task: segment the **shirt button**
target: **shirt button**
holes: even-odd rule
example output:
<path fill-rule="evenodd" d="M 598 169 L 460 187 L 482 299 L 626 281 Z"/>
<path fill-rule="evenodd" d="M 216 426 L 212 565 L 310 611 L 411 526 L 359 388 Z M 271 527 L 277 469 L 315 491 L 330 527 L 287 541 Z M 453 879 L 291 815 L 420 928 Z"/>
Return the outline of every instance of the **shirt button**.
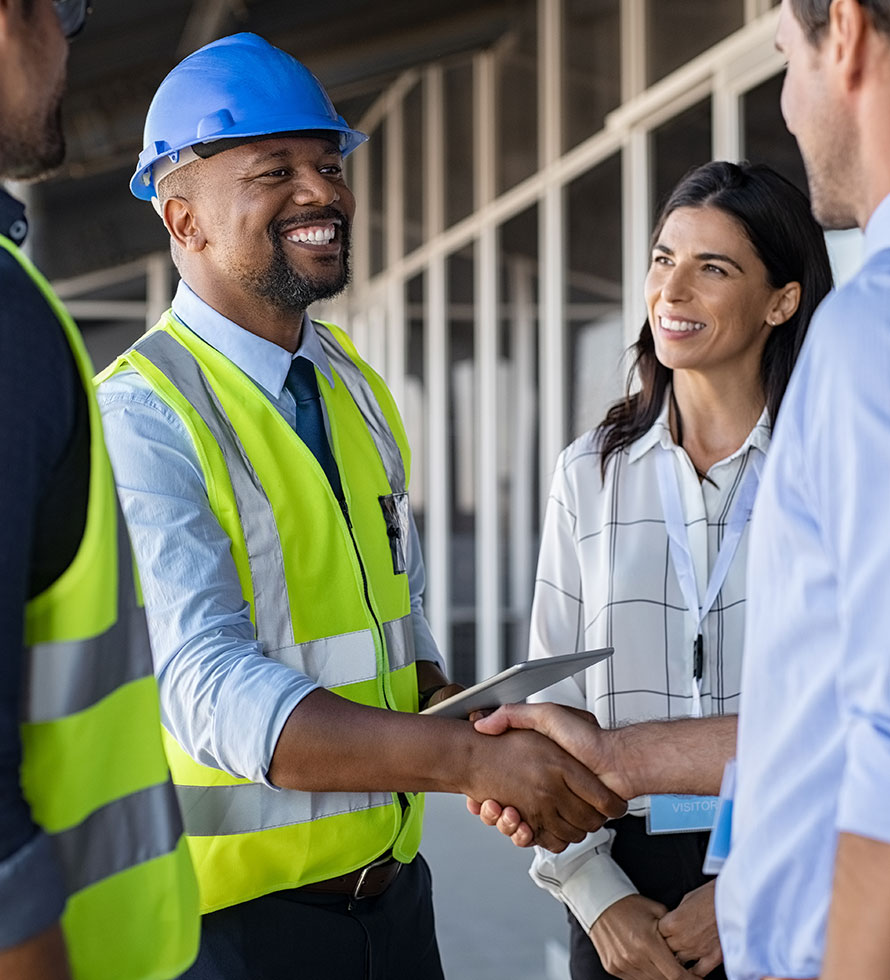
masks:
<path fill-rule="evenodd" d="M 12 223 L 9 230 L 9 237 L 17 244 L 21 242 L 25 237 L 28 230 L 28 226 L 25 220 L 19 219 Z"/>

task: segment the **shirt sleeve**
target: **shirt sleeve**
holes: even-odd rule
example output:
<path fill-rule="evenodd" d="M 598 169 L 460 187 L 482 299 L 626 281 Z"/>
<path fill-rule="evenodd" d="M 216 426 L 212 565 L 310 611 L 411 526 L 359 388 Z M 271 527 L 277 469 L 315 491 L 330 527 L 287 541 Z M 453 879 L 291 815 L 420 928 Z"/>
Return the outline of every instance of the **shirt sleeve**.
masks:
<path fill-rule="evenodd" d="M 845 772 L 839 794 L 837 828 L 890 843 L 890 815 L 887 808 L 887 787 L 890 770 L 890 603 L 887 598 L 887 584 L 890 580 L 890 543 L 881 523 L 887 511 L 887 489 L 890 476 L 890 326 L 886 300 L 890 252 L 876 257 L 884 270 L 875 270 L 832 298 L 821 326 L 833 325 L 832 342 L 822 345 L 825 359 L 812 395 L 813 432 L 807 456 L 815 465 L 814 480 L 824 543 L 837 573 L 843 668 L 836 680 L 841 712 L 845 722 Z"/>
<path fill-rule="evenodd" d="M 231 542 L 213 514 L 193 442 L 181 421 L 134 371 L 111 377 L 98 389 L 107 445 L 138 564 L 159 688 L 163 722 L 186 751 L 199 763 L 271 786 L 266 775 L 281 731 L 293 708 L 318 685 L 306 675 L 262 655 L 231 553 Z"/>
<path fill-rule="evenodd" d="M 545 512 L 530 621 L 529 658 L 536 659 L 585 650 L 581 574 L 575 540 L 576 513 L 573 489 L 566 475 L 566 452 L 562 453 L 557 464 Z M 587 709 L 583 671 L 534 695 L 529 699 L 540 702 L 553 701 Z"/>
<path fill-rule="evenodd" d="M 586 933 L 607 908 L 624 897 L 638 892 L 628 877 L 610 856 L 611 846 L 615 833 L 606 826 L 586 837 L 584 841 L 569 845 L 561 854 L 553 854 L 539 847 L 535 847 L 535 855 L 529 874 L 536 884 L 568 907 Z"/>
<path fill-rule="evenodd" d="M 530 625 L 530 658 L 541 658 L 584 649 L 583 594 L 575 538 L 576 495 L 566 473 L 566 456 L 563 452 L 556 469 L 545 515 Z M 607 907 L 637 890 L 611 857 L 611 843 L 615 833 L 606 826 L 556 855 L 535 847 L 535 857 L 529 873 L 533 881 L 567 906 L 586 932 Z M 588 709 L 583 671 L 529 697 L 530 701 L 559 703 L 583 709 Z"/>
<path fill-rule="evenodd" d="M 406 550 L 407 571 L 409 586 L 411 609 L 411 622 L 414 638 L 416 660 L 430 661 L 438 665 L 443 674 L 447 675 L 445 664 L 432 633 L 424 612 L 423 599 L 425 588 L 425 570 L 420 542 L 412 510 L 409 514 L 409 531 Z"/>

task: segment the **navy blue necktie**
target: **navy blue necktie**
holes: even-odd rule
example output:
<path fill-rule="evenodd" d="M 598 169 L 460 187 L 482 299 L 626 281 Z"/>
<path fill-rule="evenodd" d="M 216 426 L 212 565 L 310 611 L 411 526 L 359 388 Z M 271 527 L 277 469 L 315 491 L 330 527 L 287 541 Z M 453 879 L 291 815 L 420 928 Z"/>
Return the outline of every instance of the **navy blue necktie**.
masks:
<path fill-rule="evenodd" d="M 328 441 L 314 366 L 306 357 L 297 357 L 293 360 L 284 384 L 294 397 L 296 404 L 295 431 L 310 450 L 323 469 L 337 499 L 342 499 L 342 490 L 339 472 Z"/>

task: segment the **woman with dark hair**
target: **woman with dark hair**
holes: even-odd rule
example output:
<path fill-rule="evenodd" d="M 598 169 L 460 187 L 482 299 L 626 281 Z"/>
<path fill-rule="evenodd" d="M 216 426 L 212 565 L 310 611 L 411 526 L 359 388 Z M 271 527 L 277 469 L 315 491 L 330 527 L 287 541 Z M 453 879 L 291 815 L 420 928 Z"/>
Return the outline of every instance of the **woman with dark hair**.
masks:
<path fill-rule="evenodd" d="M 530 656 L 541 657 L 608 645 L 616 648 L 613 657 L 537 696 L 591 710 L 604 727 L 653 718 L 735 713 L 738 705 L 744 617 L 747 526 L 773 424 L 814 309 L 832 285 L 824 238 L 802 193 L 767 166 L 712 162 L 688 172 L 667 200 L 654 230 L 645 289 L 648 317 L 637 342 L 626 396 L 610 408 L 601 424 L 565 449 L 558 462 L 545 520 L 531 625 Z M 708 811 L 709 801 L 645 798 L 630 801 L 628 814 L 556 856 L 538 849 L 531 876 L 569 907 L 572 980 L 610 977 L 659 980 L 694 976 L 724 977 L 714 911 L 714 883 L 701 872 L 708 833 L 679 827 L 686 813 Z"/>

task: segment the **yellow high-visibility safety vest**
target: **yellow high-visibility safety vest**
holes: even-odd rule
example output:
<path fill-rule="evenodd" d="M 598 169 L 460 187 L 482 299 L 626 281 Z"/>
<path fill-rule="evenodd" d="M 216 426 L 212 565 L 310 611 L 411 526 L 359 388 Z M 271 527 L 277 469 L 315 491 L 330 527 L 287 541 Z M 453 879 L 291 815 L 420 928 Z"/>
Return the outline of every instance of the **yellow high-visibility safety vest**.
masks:
<path fill-rule="evenodd" d="M 406 532 L 409 451 L 399 413 L 385 384 L 359 357 L 345 333 L 332 325 L 315 323 L 335 376 L 334 386 L 317 374 L 331 429 L 332 450 L 340 470 L 346 507 L 342 510 L 317 459 L 247 374 L 168 314 L 99 378 L 99 382 L 127 365 L 136 370 L 180 417 L 196 447 L 214 514 L 230 538 L 241 585 L 264 654 L 309 675 L 321 685 L 357 703 L 410 712 L 417 711 L 417 684 L 407 576 L 395 557 L 399 535 Z M 200 886 L 203 913 L 285 889 L 349 873 L 391 848 L 397 860 L 412 861 L 420 843 L 423 800 L 416 794 L 279 791 L 199 764 L 165 731 L 167 749 Z"/>
<path fill-rule="evenodd" d="M 180 975 L 196 957 L 199 940 L 198 892 L 159 730 L 159 705 L 144 614 L 138 605 L 129 540 L 118 504 L 91 378 L 92 366 L 75 325 L 38 271 L 11 241 L 0 235 L 0 245 L 17 260 L 53 309 L 69 342 L 87 396 L 90 431 L 89 495 L 84 533 L 73 561 L 54 583 L 26 604 L 21 784 L 34 820 L 52 840 L 68 895 L 61 922 L 73 976 L 77 980 L 165 980 Z"/>

